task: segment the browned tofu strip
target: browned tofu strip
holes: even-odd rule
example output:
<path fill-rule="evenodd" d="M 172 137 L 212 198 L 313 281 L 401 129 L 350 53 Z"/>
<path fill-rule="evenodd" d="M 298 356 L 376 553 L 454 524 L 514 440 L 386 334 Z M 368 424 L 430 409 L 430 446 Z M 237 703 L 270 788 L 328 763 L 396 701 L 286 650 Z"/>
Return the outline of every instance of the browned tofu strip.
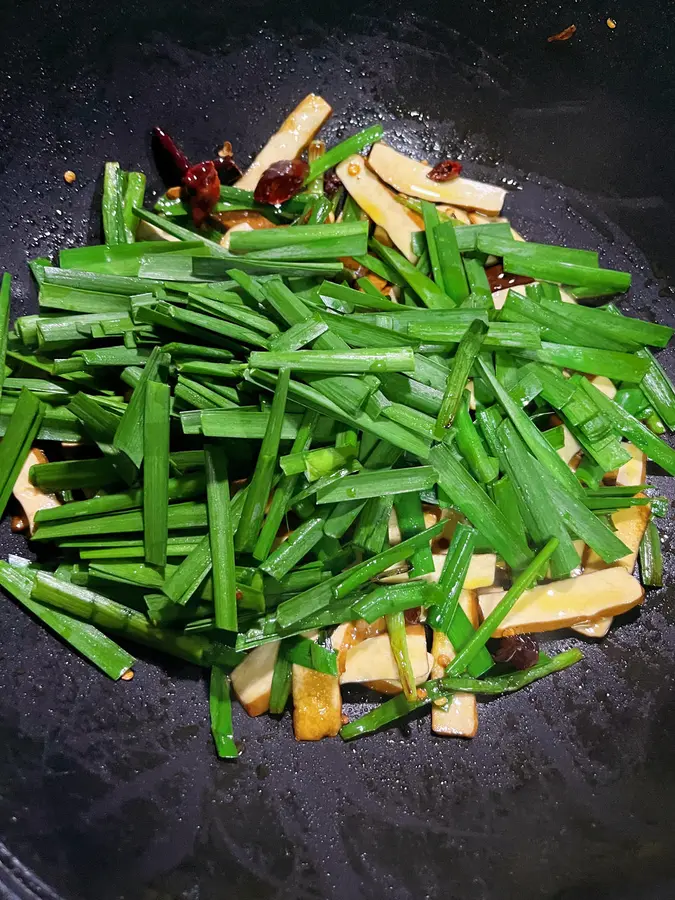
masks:
<path fill-rule="evenodd" d="M 342 704 L 338 677 L 322 673 L 294 664 L 292 668 L 293 724 L 296 740 L 316 741 L 337 735 L 342 723 Z"/>
<path fill-rule="evenodd" d="M 293 725 L 296 740 L 316 741 L 337 735 L 342 723 L 342 701 L 338 677 L 319 672 L 294 663 L 292 669 Z M 316 640 L 319 632 L 307 632 L 304 636 Z"/>
<path fill-rule="evenodd" d="M 292 159 L 300 155 L 331 114 L 332 108 L 322 97 L 309 93 L 290 114 L 277 131 L 258 154 L 247 171 L 236 182 L 237 187 L 248 190 L 255 190 L 262 173 L 275 162 Z"/>
<path fill-rule="evenodd" d="M 431 722 L 432 731 L 436 734 L 447 736 L 474 737 L 477 732 L 478 723 L 476 695 L 455 693 L 446 708 L 432 705 Z M 451 642 L 443 632 L 434 632 L 432 650 L 434 661 L 431 674 L 433 679 L 442 677 L 446 667 L 456 655 Z M 475 591 L 463 590 L 460 596 L 460 605 L 474 627 L 478 627 L 478 606 Z"/>

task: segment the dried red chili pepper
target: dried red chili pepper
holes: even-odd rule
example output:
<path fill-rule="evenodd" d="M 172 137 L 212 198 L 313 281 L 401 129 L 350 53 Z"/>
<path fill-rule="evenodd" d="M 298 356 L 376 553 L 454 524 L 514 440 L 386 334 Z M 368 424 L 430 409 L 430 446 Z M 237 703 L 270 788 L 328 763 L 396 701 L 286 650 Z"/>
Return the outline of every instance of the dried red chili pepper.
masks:
<path fill-rule="evenodd" d="M 190 165 L 188 158 L 178 147 L 171 137 L 159 127 L 154 127 L 152 133 L 152 148 L 158 170 L 164 182 L 170 187 L 181 184 L 182 180 Z"/>
<path fill-rule="evenodd" d="M 211 161 L 215 168 L 222 185 L 230 185 L 240 177 L 242 173 L 232 157 L 222 157 L 218 156 Z"/>
<path fill-rule="evenodd" d="M 443 182 L 451 180 L 458 177 L 461 173 L 462 169 L 462 164 L 457 161 L 449 160 L 444 160 L 433 167 L 426 177 L 437 182 Z"/>
<path fill-rule="evenodd" d="M 337 175 L 333 167 L 324 174 L 324 192 L 329 199 L 335 195 L 342 185 L 341 181 Z"/>
<path fill-rule="evenodd" d="M 279 205 L 297 194 L 302 190 L 309 169 L 308 162 L 298 159 L 276 161 L 263 172 L 254 193 L 255 202 Z"/>
<path fill-rule="evenodd" d="M 220 180 L 215 167 L 211 160 L 191 166 L 185 173 L 183 181 L 195 225 L 200 226 L 211 213 L 215 205 L 220 201 Z"/>
<path fill-rule="evenodd" d="M 549 36 L 547 39 L 548 42 L 559 42 L 569 40 L 573 36 L 576 31 L 576 25 L 573 24 L 556 34 Z"/>
<path fill-rule="evenodd" d="M 507 663 L 520 671 L 531 667 L 537 663 L 539 656 L 539 647 L 535 638 L 528 634 L 523 634 L 501 638 L 499 647 L 496 652 L 492 654 L 495 662 Z"/>
<path fill-rule="evenodd" d="M 510 274 L 504 272 L 502 264 L 496 264 L 489 267 L 485 270 L 492 293 L 493 292 L 503 289 L 531 283 L 535 280 L 530 277 Z"/>
<path fill-rule="evenodd" d="M 189 202 L 195 225 L 201 225 L 210 214 L 220 198 L 220 184 L 231 184 L 242 174 L 231 155 L 230 145 L 230 155 L 199 163 L 191 166 L 187 157 L 168 134 L 158 127 L 154 127 L 152 135 L 152 144 L 157 166 L 163 180 L 172 188 L 182 184 L 182 193 Z"/>

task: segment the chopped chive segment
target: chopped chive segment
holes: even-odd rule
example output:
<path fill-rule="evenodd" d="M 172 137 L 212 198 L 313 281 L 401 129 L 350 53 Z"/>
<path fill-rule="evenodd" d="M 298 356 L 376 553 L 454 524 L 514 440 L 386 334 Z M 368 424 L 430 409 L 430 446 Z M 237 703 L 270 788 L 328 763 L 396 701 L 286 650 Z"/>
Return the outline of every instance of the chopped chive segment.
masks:
<path fill-rule="evenodd" d="M 0 514 L 4 512 L 19 474 L 27 458 L 33 443 L 39 432 L 44 412 L 44 405 L 33 395 L 24 388 L 19 397 L 0 445 Z"/>
<path fill-rule="evenodd" d="M 569 468 L 544 437 L 524 411 L 513 401 L 484 360 L 479 358 L 478 363 L 480 369 L 504 410 L 513 423 L 522 438 L 532 453 L 556 480 L 563 486 L 577 496 L 581 495 L 581 487 Z"/>
<path fill-rule="evenodd" d="M 229 677 L 224 669 L 218 665 L 213 665 L 211 669 L 209 688 L 209 705 L 211 725 L 211 731 L 219 758 L 237 759 L 239 752 L 234 740 L 232 720 L 232 712 Z"/>
<path fill-rule="evenodd" d="M 558 546 L 557 538 L 551 538 L 528 565 L 514 580 L 512 585 L 491 613 L 487 616 L 471 638 L 461 649 L 446 669 L 445 676 L 449 677 L 464 672 L 468 664 L 480 648 L 484 647 L 487 642 L 499 625 L 506 617 L 523 593 L 531 587 L 545 574 L 548 562 Z"/>
<path fill-rule="evenodd" d="M 286 656 L 284 652 L 285 641 L 281 643 L 275 664 L 272 681 L 269 704 L 269 710 L 272 715 L 282 715 L 285 709 L 290 695 L 292 680 L 292 663 Z"/>
<path fill-rule="evenodd" d="M 335 300 L 348 304 L 350 308 L 372 309 L 386 312 L 398 309 L 397 305 L 378 291 L 371 282 L 366 279 L 359 279 L 359 284 L 364 290 L 359 291 L 342 284 L 325 281 L 317 288 L 318 295 L 325 301 Z"/>
<path fill-rule="evenodd" d="M 364 471 L 347 477 L 317 493 L 317 503 L 322 504 L 379 497 L 386 495 L 397 495 L 402 493 L 429 490 L 436 482 L 436 473 L 432 466 L 415 467 L 387 470 Z"/>
<path fill-rule="evenodd" d="M 609 310 L 589 307 L 578 304 L 565 304 L 543 298 L 540 305 L 547 312 L 551 312 L 589 331 L 602 334 L 614 341 L 623 343 L 627 349 L 636 349 L 641 346 L 666 347 L 673 335 L 673 329 L 667 326 L 634 318 L 621 314 L 617 315 Z"/>
<path fill-rule="evenodd" d="M 437 417 L 434 436 L 438 441 L 442 440 L 445 434 L 445 430 L 451 426 L 460 407 L 469 375 L 487 333 L 488 326 L 480 320 L 472 322 L 459 343 L 445 387 L 443 398 Z"/>
<path fill-rule="evenodd" d="M 499 465 L 496 458 L 488 454 L 482 439 L 470 415 L 468 405 L 468 394 L 465 394 L 466 400 L 461 403 L 456 415 L 454 433 L 457 447 L 475 478 L 482 484 L 489 484 L 499 476 Z"/>
<path fill-rule="evenodd" d="M 394 503 L 398 525 L 400 530 L 402 541 L 419 533 L 425 529 L 424 513 L 419 493 L 414 492 L 400 494 L 394 497 Z M 411 567 L 409 575 L 413 578 L 433 573 L 435 571 L 433 555 L 431 547 L 421 547 L 411 558 Z"/>
<path fill-rule="evenodd" d="M 234 529 L 228 477 L 227 458 L 223 445 L 207 442 L 204 446 L 208 518 L 209 542 L 212 562 L 213 580 L 213 593 L 216 628 L 237 632 L 237 590 L 235 577 Z"/>
<path fill-rule="evenodd" d="M 355 153 L 360 153 L 370 145 L 380 140 L 383 136 L 383 126 L 378 124 L 358 132 L 330 149 L 310 163 L 309 171 L 304 184 L 309 184 L 324 173 Z"/>
<path fill-rule="evenodd" d="M 413 372 L 415 367 L 412 350 L 408 348 L 335 351 L 301 350 L 290 352 L 251 352 L 250 357 L 250 365 L 255 368 L 266 369 L 286 369 L 304 372 L 318 372 L 334 374 L 340 373 L 381 372 Z"/>
<path fill-rule="evenodd" d="M 124 191 L 123 206 L 123 214 L 125 237 L 128 244 L 133 243 L 136 239 L 136 232 L 138 224 L 138 220 L 134 212 L 135 208 L 142 207 L 144 201 L 146 184 L 146 176 L 140 172 L 128 172 L 126 175 L 126 186 Z"/>
<path fill-rule="evenodd" d="M 675 388 L 667 374 L 661 365 L 648 349 L 644 348 L 639 350 L 637 355 L 649 362 L 649 367 L 642 380 L 641 387 L 647 399 L 670 431 L 675 430 Z M 620 317 L 611 317 L 615 320 Z"/>
<path fill-rule="evenodd" d="M 141 509 L 144 502 L 143 488 L 132 488 L 118 493 L 111 493 L 81 501 L 72 501 L 61 506 L 43 508 L 36 513 L 36 521 L 40 524 L 87 518 L 134 509 Z M 200 470 L 188 474 L 168 479 L 163 492 L 168 501 L 183 501 L 203 496 L 205 484 L 204 475 Z"/>
<path fill-rule="evenodd" d="M 616 561 L 629 553 L 629 549 L 602 520 L 589 510 L 585 503 L 568 493 L 554 479 L 548 479 L 547 486 L 552 502 L 558 510 L 570 534 L 582 539 L 589 546 L 608 564 Z M 538 461 L 532 460 L 531 464 L 544 478 L 546 476 Z"/>
<path fill-rule="evenodd" d="M 438 262 L 442 276 L 440 284 L 446 293 L 456 304 L 460 304 L 468 298 L 470 291 L 463 262 L 461 258 L 458 243 L 458 231 L 450 222 L 438 224 L 433 230 L 433 234 L 438 254 Z"/>
<path fill-rule="evenodd" d="M 108 458 L 104 458 L 69 460 L 45 463 L 32 466 L 29 472 L 29 478 L 32 484 L 43 491 L 49 493 L 57 491 L 104 487 L 107 489 L 121 485 L 121 479 L 112 461 Z"/>
<path fill-rule="evenodd" d="M 366 502 L 360 514 L 352 539 L 353 544 L 364 551 L 365 555 L 370 556 L 380 554 L 383 550 L 388 537 L 389 523 L 393 508 L 394 498 L 390 495 L 371 497 Z"/>
<path fill-rule="evenodd" d="M 499 442 L 500 458 L 504 469 L 508 474 L 517 498 L 518 509 L 535 544 L 540 545 L 552 537 L 557 537 L 558 544 L 551 558 L 551 578 L 566 578 L 581 566 L 581 560 L 567 531 L 563 520 L 556 505 L 551 502 L 546 481 L 541 475 L 517 431 L 509 420 L 505 420 L 498 428 L 496 437 Z"/>
<path fill-rule="evenodd" d="M 270 344 L 270 349 L 276 352 L 283 352 L 297 350 L 313 342 L 328 330 L 328 324 L 319 320 L 308 319 L 306 322 L 300 322 L 278 336 Z"/>
<path fill-rule="evenodd" d="M 256 465 L 247 494 L 241 519 L 235 537 L 235 547 L 238 552 L 253 551 L 261 529 L 266 505 L 271 491 L 273 475 L 278 456 L 290 380 L 290 371 L 283 368 L 279 374 L 269 419 Z"/>
<path fill-rule="evenodd" d="M 340 736 L 346 741 L 377 731 L 416 710 L 429 704 L 432 700 L 426 699 L 408 700 L 405 694 L 401 693 L 372 710 L 363 716 L 343 726 L 340 731 Z"/>
<path fill-rule="evenodd" d="M 391 650 L 395 660 L 403 693 L 410 702 L 417 699 L 415 678 L 409 652 L 406 628 L 405 615 L 403 611 L 386 614 L 386 624 L 390 640 Z"/>
<path fill-rule="evenodd" d="M 2 396 L 3 385 L 6 379 L 6 359 L 8 340 L 9 326 L 11 284 L 11 275 L 5 272 L 0 283 L 0 399 Z"/>
<path fill-rule="evenodd" d="M 497 695 L 514 692 L 546 676 L 570 667 L 583 659 L 583 653 L 577 647 L 562 652 L 550 659 L 523 671 L 511 673 L 504 675 L 479 679 L 463 675 L 457 676 L 445 676 L 436 682 L 440 691 L 445 692 L 463 692 L 498 696 Z"/>
<path fill-rule="evenodd" d="M 667 444 L 652 433 L 649 429 L 617 403 L 605 396 L 602 392 L 586 379 L 582 379 L 579 384 L 587 394 L 607 416 L 615 429 L 636 446 L 655 462 L 671 475 L 675 475 L 675 451 Z"/>
<path fill-rule="evenodd" d="M 106 162 L 104 169 L 102 208 L 103 228 L 106 244 L 112 245 L 127 243 L 125 228 L 123 182 L 123 175 L 118 162 Z"/>
<path fill-rule="evenodd" d="M 330 675 L 337 676 L 338 672 L 337 654 L 333 651 L 325 648 L 311 639 L 300 636 L 286 638 L 282 645 L 280 651 L 290 663 L 300 665 L 310 669 Z"/>
<path fill-rule="evenodd" d="M 48 627 L 107 675 L 116 681 L 133 667 L 136 660 L 93 625 L 74 618 L 66 613 L 42 604 L 31 597 L 34 578 L 34 571 L 24 567 L 13 566 L 4 561 L 0 561 L 0 585 L 20 603 Z"/>
<path fill-rule="evenodd" d="M 435 537 L 443 531 L 444 522 L 440 522 L 398 544 L 383 551 L 376 556 L 354 567 L 342 576 L 335 589 L 337 599 L 345 598 L 353 591 L 370 578 L 380 573 L 390 566 L 409 558 L 420 548 L 427 545 Z"/>
<path fill-rule="evenodd" d="M 144 453 L 144 423 L 146 392 L 147 384 L 151 381 L 158 380 L 161 370 L 168 364 L 168 355 L 163 353 L 160 348 L 154 348 L 143 371 L 139 382 L 134 391 L 116 430 L 113 442 L 115 449 L 125 455 L 137 469 L 141 465 Z"/>
<path fill-rule="evenodd" d="M 354 605 L 354 614 L 370 624 L 380 617 L 414 608 L 426 604 L 428 582 L 411 582 L 393 585 L 382 585 L 376 588 L 357 601 Z"/>
<path fill-rule="evenodd" d="M 305 521 L 274 551 L 260 564 L 260 568 L 275 579 L 280 580 L 287 574 L 307 555 L 323 536 L 323 528 L 325 516 L 316 516 Z"/>
<path fill-rule="evenodd" d="M 539 261 L 564 262 L 581 266 L 598 268 L 599 262 L 597 252 L 522 241 L 517 241 L 510 235 L 505 238 L 499 236 L 493 231 L 484 230 L 477 235 L 476 242 L 476 248 L 486 254 L 501 257 L 508 256 L 530 258 Z"/>
<path fill-rule="evenodd" d="M 253 557 L 261 562 L 268 557 L 281 524 L 290 504 L 291 499 L 294 494 L 298 481 L 297 476 L 287 476 L 280 481 L 275 490 L 263 525 L 253 550 Z M 319 414 L 309 409 L 305 414 L 296 435 L 291 454 L 295 455 L 309 450 Z"/>
<path fill-rule="evenodd" d="M 504 271 L 510 274 L 528 276 L 538 280 L 570 285 L 604 293 L 624 293 L 631 285 L 631 275 L 627 273 L 561 261 L 555 261 L 549 258 L 528 257 L 515 254 L 506 254 L 503 259 Z"/>
<path fill-rule="evenodd" d="M 643 584 L 649 587 L 661 587 L 663 583 L 663 563 L 659 532 L 654 522 L 650 521 L 641 542 L 639 550 L 640 568 Z"/>
<path fill-rule="evenodd" d="M 450 450 L 444 445 L 439 444 L 432 449 L 429 455 L 430 462 L 437 472 L 439 485 L 452 501 L 453 505 L 462 512 L 471 523 L 489 542 L 508 564 L 515 569 L 522 569 L 531 557 L 531 553 L 519 534 L 506 519 L 483 489 L 455 458 Z"/>
<path fill-rule="evenodd" d="M 426 240 L 426 247 L 429 257 L 431 272 L 433 279 L 438 286 L 444 289 L 443 275 L 439 260 L 434 229 L 440 222 L 439 214 L 436 206 L 428 201 L 421 201 L 420 207 L 424 225 L 424 236 Z"/>
<path fill-rule="evenodd" d="M 169 416 L 170 390 L 168 386 L 160 382 L 149 382 L 146 387 L 144 422 L 144 444 L 145 448 L 143 494 L 145 557 L 147 564 L 163 567 L 166 563 L 168 531 L 169 437 Z"/>
<path fill-rule="evenodd" d="M 455 305 L 454 301 L 444 293 L 445 292 L 427 276 L 420 271 L 401 254 L 397 251 L 378 242 L 374 239 L 372 243 L 375 250 L 385 263 L 393 268 L 412 290 L 428 308 L 443 308 L 452 309 Z"/>
<path fill-rule="evenodd" d="M 602 375 L 613 379 L 639 383 L 650 368 L 648 361 L 627 353 L 578 347 L 542 342 L 540 349 L 523 349 L 517 351 L 519 356 L 546 364 L 571 369 L 593 375 Z"/>
<path fill-rule="evenodd" d="M 102 629 L 201 666 L 222 665 L 228 667 L 235 666 L 241 659 L 240 654 L 216 639 L 202 635 L 186 635 L 167 629 L 151 625 L 145 615 L 78 585 L 62 581 L 47 572 L 39 571 L 36 576 L 31 595 L 32 599 L 63 611 L 78 618 L 91 623 Z"/>
<path fill-rule="evenodd" d="M 184 560 L 172 573 L 163 584 L 162 589 L 163 593 L 176 603 L 185 604 L 194 595 L 195 591 L 199 588 L 210 571 L 212 566 L 209 534 L 205 535 L 197 544 L 193 545 Z"/>
<path fill-rule="evenodd" d="M 463 586 L 475 547 L 477 534 L 475 529 L 462 523 L 458 523 L 446 556 L 437 591 L 438 600 L 433 605 L 428 613 L 428 622 L 432 629 L 447 634 L 454 618 Z"/>
<path fill-rule="evenodd" d="M 367 222 L 356 222 L 331 225 L 312 225 L 233 232 L 230 241 L 230 249 L 232 253 L 255 253 L 259 258 L 292 259 L 325 259 L 363 254 L 367 251 L 368 227 Z"/>
<path fill-rule="evenodd" d="M 369 560 L 354 567 L 346 573 L 339 573 L 328 580 L 281 603 L 277 610 L 277 619 L 281 628 L 286 629 L 327 608 L 333 599 L 343 599 L 371 578 L 398 562 L 408 558 L 418 549 L 426 544 L 442 531 L 443 523 L 439 523 L 416 536 L 386 550 Z"/>

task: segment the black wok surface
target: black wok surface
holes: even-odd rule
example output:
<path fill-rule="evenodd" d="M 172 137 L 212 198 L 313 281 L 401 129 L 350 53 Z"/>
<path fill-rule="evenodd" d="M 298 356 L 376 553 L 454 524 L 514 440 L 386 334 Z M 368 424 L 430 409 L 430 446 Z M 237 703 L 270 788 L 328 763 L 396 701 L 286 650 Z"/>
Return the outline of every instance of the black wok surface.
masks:
<path fill-rule="evenodd" d="M 114 684 L 65 648 L 3 596 L 0 602 L 0 896 L 80 900 L 282 900 L 411 898 L 550 900 L 656 899 L 675 896 L 674 616 L 672 588 L 650 593 L 642 612 L 623 617 L 601 644 L 586 643 L 586 662 L 515 696 L 481 704 L 479 735 L 470 743 L 433 738 L 425 720 L 354 743 L 295 744 L 289 721 L 251 720 L 237 708 L 234 722 L 245 748 L 238 763 L 218 762 L 210 743 L 205 680 L 198 670 L 142 653 L 133 682 Z M 104 158 L 152 173 L 147 129 L 161 123 L 197 160 L 230 139 L 241 161 L 254 153 L 293 105 L 309 90 L 324 94 L 336 110 L 326 132 L 333 138 L 378 119 L 394 144 L 432 159 L 462 154 L 468 174 L 514 183 L 507 210 L 528 237 L 599 249 L 604 264 L 633 271 L 635 286 L 623 308 L 673 325 L 673 254 L 675 178 L 672 162 L 675 85 L 670 4 L 613 2 L 383 2 L 182 3 L 171 0 L 111 3 L 18 1 L 2 12 L 3 51 L 0 57 L 0 263 L 16 275 L 15 310 L 34 311 L 25 260 L 97 237 L 100 176 Z M 545 38 L 575 21 L 578 35 L 566 44 L 548 45 Z M 1 553 L 22 551 L 24 542 L 3 523 Z M 71 188 L 61 178 L 68 167 L 79 176 Z M 664 523 L 664 552 L 670 554 L 669 522 Z M 563 634 L 558 646 L 585 643 Z M 665 490 L 668 480 L 655 473 L 654 483 Z"/>

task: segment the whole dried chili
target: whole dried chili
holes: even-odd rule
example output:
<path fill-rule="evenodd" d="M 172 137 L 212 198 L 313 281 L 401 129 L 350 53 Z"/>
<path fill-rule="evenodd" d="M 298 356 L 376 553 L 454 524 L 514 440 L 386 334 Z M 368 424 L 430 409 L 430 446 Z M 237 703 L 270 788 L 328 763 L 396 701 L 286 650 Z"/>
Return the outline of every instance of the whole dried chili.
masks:
<path fill-rule="evenodd" d="M 213 160 L 205 161 L 191 166 L 187 157 L 170 136 L 159 127 L 154 127 L 152 135 L 152 145 L 158 169 L 163 180 L 171 187 L 182 185 L 181 192 L 190 205 L 194 223 L 198 226 L 204 222 L 220 199 L 220 184 L 231 184 L 241 173 L 231 155 L 217 157 Z"/>
<path fill-rule="evenodd" d="M 521 634 L 501 638 L 496 652 L 492 654 L 495 662 L 507 663 L 519 670 L 530 668 L 538 662 L 539 654 L 539 647 L 535 638 L 528 634 Z"/>
<path fill-rule="evenodd" d="M 171 137 L 159 127 L 154 127 L 152 133 L 152 148 L 159 173 L 165 183 L 170 187 L 181 184 L 184 176 L 190 166 L 188 158 L 178 147 Z"/>
<path fill-rule="evenodd" d="M 309 169 L 308 162 L 298 159 L 276 161 L 266 169 L 261 176 L 254 193 L 255 202 L 276 205 L 283 203 L 292 197 L 301 192 Z"/>
<path fill-rule="evenodd" d="M 426 177 L 437 182 L 443 182 L 451 180 L 458 177 L 461 173 L 462 169 L 462 164 L 457 161 L 449 160 L 445 160 L 440 162 L 430 170 Z"/>

